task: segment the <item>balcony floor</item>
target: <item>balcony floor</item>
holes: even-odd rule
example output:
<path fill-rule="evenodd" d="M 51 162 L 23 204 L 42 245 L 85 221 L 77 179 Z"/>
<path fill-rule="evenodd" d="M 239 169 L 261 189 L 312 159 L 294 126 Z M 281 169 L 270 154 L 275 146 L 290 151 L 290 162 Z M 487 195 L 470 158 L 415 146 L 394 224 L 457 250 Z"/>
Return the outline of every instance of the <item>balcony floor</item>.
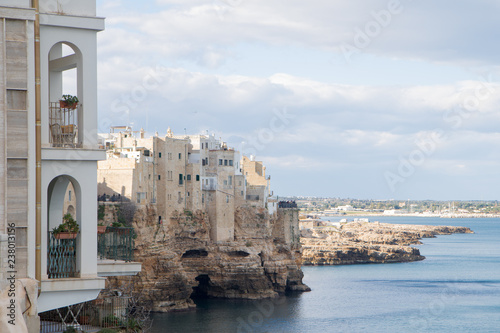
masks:
<path fill-rule="evenodd" d="M 128 262 L 120 260 L 99 259 L 97 260 L 98 268 L 98 276 L 102 277 L 113 276 L 131 276 L 136 275 L 140 272 L 142 268 L 142 264 L 139 262 Z"/>

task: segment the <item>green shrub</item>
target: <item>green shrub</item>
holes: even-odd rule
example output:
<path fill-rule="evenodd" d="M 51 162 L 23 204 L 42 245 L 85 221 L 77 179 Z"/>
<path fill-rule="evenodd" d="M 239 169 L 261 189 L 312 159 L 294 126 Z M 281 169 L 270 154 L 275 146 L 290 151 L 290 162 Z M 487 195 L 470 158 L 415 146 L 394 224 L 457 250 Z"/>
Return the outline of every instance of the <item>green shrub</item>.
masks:
<path fill-rule="evenodd" d="M 115 327 L 122 326 L 122 321 L 117 317 L 113 315 L 109 315 L 105 317 L 104 316 L 102 323 L 103 326 L 113 326 Z"/>
<path fill-rule="evenodd" d="M 98 220 L 104 220 L 105 214 L 105 206 L 103 205 L 99 205 L 98 210 Z"/>

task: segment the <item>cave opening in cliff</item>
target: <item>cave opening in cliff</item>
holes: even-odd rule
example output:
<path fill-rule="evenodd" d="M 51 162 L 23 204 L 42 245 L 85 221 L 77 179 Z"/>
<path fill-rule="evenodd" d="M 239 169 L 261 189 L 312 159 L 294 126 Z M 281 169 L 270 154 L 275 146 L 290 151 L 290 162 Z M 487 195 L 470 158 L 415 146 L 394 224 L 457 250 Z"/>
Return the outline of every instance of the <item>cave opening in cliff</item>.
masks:
<path fill-rule="evenodd" d="M 208 256 L 208 252 L 204 249 L 196 249 L 194 250 L 189 250 L 184 253 L 181 258 L 197 258 L 206 257 Z"/>
<path fill-rule="evenodd" d="M 193 287 L 193 291 L 190 298 L 195 299 L 208 298 L 208 292 L 210 288 L 210 277 L 206 274 L 201 274 L 194 279 L 199 282 L 197 287 Z"/>

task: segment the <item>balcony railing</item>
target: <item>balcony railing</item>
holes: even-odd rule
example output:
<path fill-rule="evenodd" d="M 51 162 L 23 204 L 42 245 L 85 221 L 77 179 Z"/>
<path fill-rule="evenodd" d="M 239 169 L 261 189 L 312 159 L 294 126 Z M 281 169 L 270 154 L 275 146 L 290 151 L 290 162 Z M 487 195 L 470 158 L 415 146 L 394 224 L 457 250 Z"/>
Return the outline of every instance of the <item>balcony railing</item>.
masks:
<path fill-rule="evenodd" d="M 134 240 L 134 229 L 127 227 L 107 227 L 105 233 L 98 235 L 98 254 L 101 260 L 102 259 L 121 260 L 129 262 L 133 260 Z"/>
<path fill-rule="evenodd" d="M 49 279 L 73 278 L 79 276 L 76 267 L 76 259 L 77 239 L 56 239 L 52 232 L 48 232 L 48 253 L 47 272 Z"/>
<path fill-rule="evenodd" d="M 53 147 L 66 147 L 75 148 L 81 146 L 78 140 L 78 113 L 81 112 L 80 106 L 73 109 L 71 108 L 62 108 L 59 102 L 50 102 L 50 114 L 49 125 L 50 135 L 49 140 Z"/>

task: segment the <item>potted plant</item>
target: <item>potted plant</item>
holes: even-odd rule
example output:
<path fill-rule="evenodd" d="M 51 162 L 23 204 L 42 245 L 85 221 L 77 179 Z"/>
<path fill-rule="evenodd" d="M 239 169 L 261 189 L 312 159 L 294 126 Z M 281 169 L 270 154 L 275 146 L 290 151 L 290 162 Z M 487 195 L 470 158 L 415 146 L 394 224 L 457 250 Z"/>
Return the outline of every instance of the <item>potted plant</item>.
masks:
<path fill-rule="evenodd" d="M 56 239 L 74 239 L 76 238 L 79 231 L 79 226 L 76 220 L 74 220 L 74 219 L 70 213 L 68 213 L 63 216 L 63 223 L 62 223 L 51 231 Z"/>
<path fill-rule="evenodd" d="M 103 225 L 103 223 L 98 223 L 97 230 L 98 228 L 98 234 L 102 234 L 106 232 L 106 230 L 107 226 Z"/>
<path fill-rule="evenodd" d="M 77 96 L 67 95 L 63 95 L 61 100 L 59 101 L 60 103 L 60 107 L 63 108 L 75 109 L 78 104 L 79 100 Z"/>

